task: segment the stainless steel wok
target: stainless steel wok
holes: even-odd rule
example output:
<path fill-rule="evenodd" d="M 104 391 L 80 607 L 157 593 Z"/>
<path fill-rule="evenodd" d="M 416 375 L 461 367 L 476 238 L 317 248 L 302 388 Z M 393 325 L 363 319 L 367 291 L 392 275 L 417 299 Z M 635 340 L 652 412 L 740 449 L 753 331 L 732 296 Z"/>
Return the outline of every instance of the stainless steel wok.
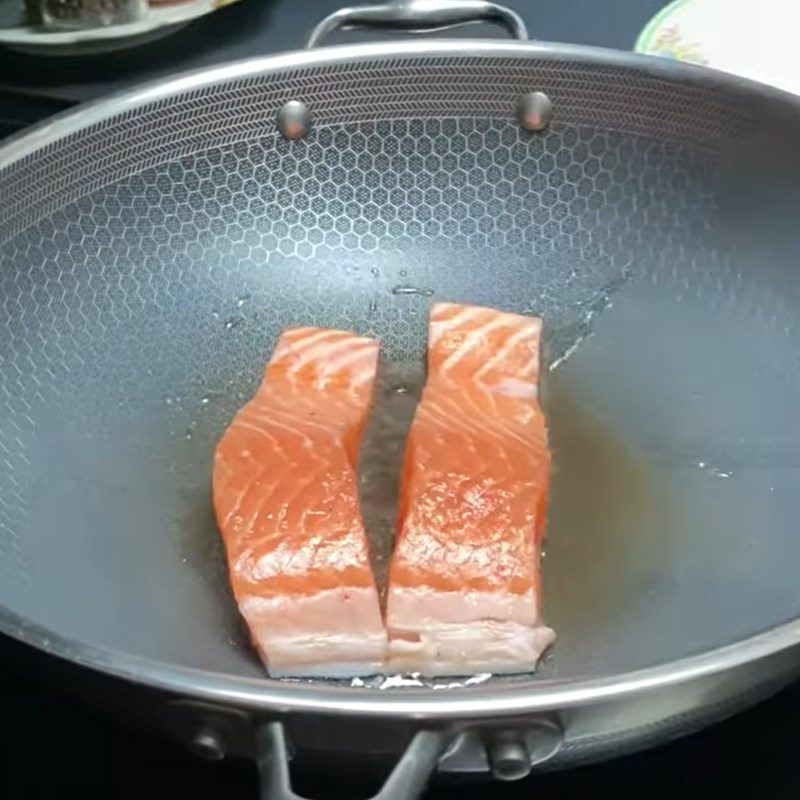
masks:
<path fill-rule="evenodd" d="M 712 71 L 615 52 L 520 41 L 407 40 L 317 49 L 209 69 L 119 95 L 49 122 L 0 148 L 0 629 L 11 638 L 141 688 L 165 723 L 212 756 L 240 753 L 259 759 L 265 797 L 288 797 L 287 745 L 332 759 L 339 754 L 402 755 L 381 797 L 418 795 L 430 771 L 491 771 L 507 779 L 537 768 L 563 767 L 657 743 L 723 716 L 787 683 L 800 667 L 800 490 L 800 102 L 792 96 Z M 229 593 L 209 498 L 212 447 L 229 419 L 255 386 L 277 333 L 289 323 L 331 324 L 383 338 L 387 369 L 364 462 L 364 505 L 380 564 L 388 548 L 403 435 L 422 376 L 427 308 L 433 299 L 473 302 L 545 316 L 550 370 L 544 386 L 556 466 L 544 573 L 547 616 L 560 638 L 538 675 L 452 686 L 396 678 L 362 685 L 268 680 L 250 649 Z M 508 10 L 487 3 L 420 0 L 337 14 L 313 32 L 314 43 L 336 27 L 369 24 L 427 30 L 486 16 L 524 39 L 525 25 Z"/>

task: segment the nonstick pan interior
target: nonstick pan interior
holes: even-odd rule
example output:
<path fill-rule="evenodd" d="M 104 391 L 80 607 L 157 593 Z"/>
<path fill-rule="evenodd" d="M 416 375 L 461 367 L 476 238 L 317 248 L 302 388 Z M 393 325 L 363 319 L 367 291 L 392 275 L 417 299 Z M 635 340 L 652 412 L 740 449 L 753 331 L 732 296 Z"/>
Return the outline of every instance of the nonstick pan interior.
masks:
<path fill-rule="evenodd" d="M 427 308 L 436 300 L 463 301 L 545 316 L 548 350 L 544 392 L 556 465 L 544 571 L 547 618 L 560 637 L 541 673 L 564 678 L 610 675 L 694 654 L 764 630 L 800 615 L 800 590 L 796 576 L 800 462 L 800 271 L 800 169 L 796 157 L 800 117 L 790 99 L 689 72 L 675 76 L 586 56 L 487 49 L 488 55 L 422 55 L 246 69 L 243 74 L 145 93 L 2 151 L 0 168 L 0 605 L 63 636 L 164 662 L 236 676 L 262 675 L 229 593 L 210 501 L 212 448 L 234 412 L 254 390 L 278 333 L 289 324 L 329 325 L 383 338 L 384 374 L 364 457 L 361 493 L 380 566 L 389 550 L 403 440 L 422 380 Z M 556 113 L 549 131 L 522 131 L 512 114 L 516 97 L 532 87 L 550 93 Z M 287 143 L 274 129 L 279 104 L 300 96 L 316 113 L 309 138 Z"/>

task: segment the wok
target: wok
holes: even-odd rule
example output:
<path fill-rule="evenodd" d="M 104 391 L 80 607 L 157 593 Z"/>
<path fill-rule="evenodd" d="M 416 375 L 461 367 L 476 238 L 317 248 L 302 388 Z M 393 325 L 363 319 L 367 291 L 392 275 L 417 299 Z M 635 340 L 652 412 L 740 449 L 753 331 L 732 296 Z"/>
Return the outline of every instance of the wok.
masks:
<path fill-rule="evenodd" d="M 314 30 L 313 44 L 338 27 L 363 25 L 434 29 L 480 18 L 498 22 L 520 40 L 409 40 L 314 49 L 207 69 L 119 95 L 49 121 L 0 148 L 0 630 L 12 638 L 143 692 L 153 716 L 212 757 L 239 753 L 259 759 L 265 797 L 289 797 L 287 746 L 334 761 L 350 753 L 400 757 L 381 797 L 413 797 L 432 771 L 491 771 L 501 778 L 598 759 L 663 741 L 724 716 L 787 683 L 800 668 L 800 587 L 796 575 L 800 510 L 800 301 L 800 100 L 769 88 L 704 69 L 612 51 L 528 42 L 519 17 L 492 3 L 421 0 L 340 12 Z M 212 448 L 228 420 L 256 386 L 278 331 L 290 323 L 329 325 L 383 338 L 386 368 L 364 457 L 361 494 L 380 569 L 389 546 L 402 441 L 422 378 L 427 308 L 436 299 L 482 304 L 544 316 L 548 343 L 545 397 L 555 461 L 544 576 L 547 619 L 560 638 L 536 676 L 430 684 L 408 677 L 348 683 L 268 680 L 249 646 L 229 592 L 209 496 Z"/>

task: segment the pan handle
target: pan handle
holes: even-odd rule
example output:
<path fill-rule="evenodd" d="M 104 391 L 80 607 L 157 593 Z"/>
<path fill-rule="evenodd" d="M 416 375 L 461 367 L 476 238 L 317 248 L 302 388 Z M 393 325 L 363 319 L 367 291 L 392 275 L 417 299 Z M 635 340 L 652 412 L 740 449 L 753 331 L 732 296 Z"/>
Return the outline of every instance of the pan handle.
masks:
<path fill-rule="evenodd" d="M 380 790 L 369 800 L 416 800 L 420 797 L 445 750 L 453 739 L 453 735 L 443 731 L 423 730 L 416 733 Z M 289 769 L 289 757 L 284 728 L 281 722 L 271 722 L 262 726 L 257 733 L 257 761 L 260 785 L 260 800 L 306 800 L 292 790 Z"/>
<path fill-rule="evenodd" d="M 362 28 L 400 30 L 412 32 L 426 32 L 437 31 L 468 23 L 482 21 L 492 22 L 506 29 L 514 39 L 528 40 L 527 29 L 521 17 L 511 9 L 487 0 L 392 0 L 391 2 L 343 8 L 329 15 L 316 25 L 306 41 L 306 49 L 317 47 L 325 37 L 339 29 Z"/>

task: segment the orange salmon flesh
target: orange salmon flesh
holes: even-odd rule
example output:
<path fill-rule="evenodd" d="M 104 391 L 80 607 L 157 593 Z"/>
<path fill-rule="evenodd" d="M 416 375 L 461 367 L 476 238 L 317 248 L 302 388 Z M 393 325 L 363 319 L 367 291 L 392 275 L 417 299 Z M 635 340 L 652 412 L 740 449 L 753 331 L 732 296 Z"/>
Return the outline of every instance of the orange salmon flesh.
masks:
<path fill-rule="evenodd" d="M 540 552 L 546 517 L 550 466 L 546 424 L 537 399 L 542 325 L 539 319 L 478 307 L 445 303 L 434 305 L 430 318 L 427 382 L 408 435 L 395 546 L 390 568 L 385 625 L 382 618 L 357 488 L 358 456 L 370 408 L 377 371 L 379 342 L 347 332 L 317 328 L 288 329 L 280 338 L 256 396 L 238 412 L 216 448 L 213 478 L 214 506 L 226 550 L 233 593 L 259 653 L 272 676 L 347 676 L 410 671 L 432 676 L 531 671 L 555 635 L 541 621 Z"/>
<path fill-rule="evenodd" d="M 288 329 L 279 340 L 258 393 L 237 414 L 216 448 L 213 476 L 214 507 L 226 549 L 233 592 L 254 642 L 271 676 L 344 676 L 376 673 L 383 668 L 387 641 L 358 497 L 356 472 L 360 445 L 369 411 L 377 369 L 379 342 L 346 332 L 314 328 Z"/>
<path fill-rule="evenodd" d="M 544 416 L 537 400 L 542 320 L 485 308 L 445 303 L 433 306 L 430 318 L 427 381 L 408 436 L 395 547 L 390 569 L 387 622 L 390 639 L 390 667 L 397 671 L 416 671 L 428 675 L 457 675 L 478 672 L 517 672 L 533 670 L 542 651 L 553 641 L 553 633 L 540 619 L 540 545 L 544 532 L 551 462 Z"/>

